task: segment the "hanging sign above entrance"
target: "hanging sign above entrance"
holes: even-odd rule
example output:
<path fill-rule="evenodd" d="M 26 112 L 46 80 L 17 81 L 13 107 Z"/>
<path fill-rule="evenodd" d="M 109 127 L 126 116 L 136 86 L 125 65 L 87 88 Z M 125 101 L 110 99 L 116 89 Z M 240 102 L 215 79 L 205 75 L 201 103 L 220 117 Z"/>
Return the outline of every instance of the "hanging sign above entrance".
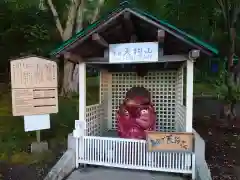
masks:
<path fill-rule="evenodd" d="M 139 63 L 158 62 L 159 50 L 158 42 L 144 42 L 142 43 L 130 43 L 114 44 L 110 44 L 109 47 L 109 63 Z"/>
<path fill-rule="evenodd" d="M 57 66 L 56 62 L 37 57 L 27 57 L 25 58 L 18 59 L 10 61 L 11 67 L 11 77 L 12 99 L 12 108 L 13 116 L 19 116 L 34 115 L 45 114 L 58 113 L 58 102 L 57 79 Z"/>

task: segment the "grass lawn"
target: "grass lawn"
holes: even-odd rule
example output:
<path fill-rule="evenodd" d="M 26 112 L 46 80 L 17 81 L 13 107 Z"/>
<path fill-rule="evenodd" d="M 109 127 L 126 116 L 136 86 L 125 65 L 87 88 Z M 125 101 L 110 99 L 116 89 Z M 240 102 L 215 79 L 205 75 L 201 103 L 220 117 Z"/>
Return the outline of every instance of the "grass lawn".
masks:
<path fill-rule="evenodd" d="M 51 151 L 45 153 L 44 155 L 36 156 L 33 154 L 28 154 L 29 149 L 29 145 L 34 141 L 36 141 L 36 132 L 24 132 L 24 124 L 23 117 L 15 117 L 11 116 L 11 104 L 9 101 L 9 96 L 5 96 L 0 99 L 1 108 L 0 109 L 0 160 L 5 160 L 9 162 L 16 163 L 34 163 L 39 160 L 40 162 L 44 159 L 49 159 L 45 157 L 51 155 Z M 59 113 L 51 116 L 51 129 L 47 130 L 42 130 L 41 133 L 42 140 L 46 140 L 49 142 L 50 148 L 52 148 L 59 143 L 65 143 L 66 141 L 67 134 L 71 132 L 73 128 L 74 124 L 74 120 L 76 120 L 78 116 L 78 108 L 77 101 L 66 99 L 60 99 L 59 108 Z"/>
<path fill-rule="evenodd" d="M 51 129 L 41 131 L 41 141 L 48 141 L 51 150 L 41 154 L 32 154 L 28 153 L 30 148 L 30 144 L 36 140 L 36 132 L 24 132 L 24 122 L 23 117 L 13 117 L 11 113 L 11 107 L 12 109 L 10 93 L 4 92 L 0 97 L 0 161 L 6 161 L 9 163 L 26 164 L 45 163 L 45 161 L 50 161 L 57 157 L 52 150 L 58 148 L 59 145 L 66 146 L 67 142 L 67 135 L 73 131 L 74 125 L 74 120 L 78 120 L 78 96 L 71 99 L 63 98 L 59 97 L 59 113 L 51 115 Z M 92 88 L 91 89 L 92 85 L 88 85 L 87 90 L 87 104 L 93 104 L 97 102 L 99 93 L 98 92 L 98 88 Z"/>
<path fill-rule="evenodd" d="M 215 87 L 212 84 L 208 83 L 195 83 L 194 86 L 194 95 L 197 96 L 207 95 L 210 96 L 217 96 L 216 92 L 214 91 Z"/>

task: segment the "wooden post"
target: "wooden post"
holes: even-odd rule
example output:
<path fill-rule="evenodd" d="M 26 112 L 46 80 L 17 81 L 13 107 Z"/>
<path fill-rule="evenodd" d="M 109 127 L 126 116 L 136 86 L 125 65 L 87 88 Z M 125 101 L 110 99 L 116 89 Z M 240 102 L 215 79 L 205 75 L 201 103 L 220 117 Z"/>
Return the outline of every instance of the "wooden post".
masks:
<path fill-rule="evenodd" d="M 36 133 L 37 143 L 40 143 L 41 141 L 41 134 L 40 130 L 37 130 Z"/>

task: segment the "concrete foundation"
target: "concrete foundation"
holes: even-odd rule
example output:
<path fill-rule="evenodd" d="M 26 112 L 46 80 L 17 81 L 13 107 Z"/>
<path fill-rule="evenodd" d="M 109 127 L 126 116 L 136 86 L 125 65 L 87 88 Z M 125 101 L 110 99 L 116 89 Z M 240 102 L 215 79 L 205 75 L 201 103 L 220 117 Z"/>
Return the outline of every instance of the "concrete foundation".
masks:
<path fill-rule="evenodd" d="M 31 145 L 31 152 L 34 153 L 40 153 L 48 150 L 48 142 L 33 142 Z"/>
<path fill-rule="evenodd" d="M 72 133 L 71 133 L 69 134 L 68 135 L 68 149 L 71 149 L 75 151 L 76 149 L 76 139 L 74 138 Z"/>

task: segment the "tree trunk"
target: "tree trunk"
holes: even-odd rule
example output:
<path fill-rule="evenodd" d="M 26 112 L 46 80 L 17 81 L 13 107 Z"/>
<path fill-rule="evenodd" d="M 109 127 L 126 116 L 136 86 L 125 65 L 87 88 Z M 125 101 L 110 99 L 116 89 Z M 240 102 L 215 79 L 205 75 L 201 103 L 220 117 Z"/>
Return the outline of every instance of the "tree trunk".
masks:
<path fill-rule="evenodd" d="M 219 0 L 217 0 L 222 12 L 223 18 L 226 28 L 228 35 L 228 42 L 227 46 L 228 50 L 227 58 L 228 64 L 228 73 L 226 76 L 226 83 L 225 81 L 228 91 L 228 92 L 225 97 L 226 98 L 226 102 L 223 108 L 223 113 L 225 118 L 229 120 L 237 119 L 236 118 L 235 107 L 237 98 L 236 100 L 234 89 L 237 84 L 237 82 L 235 78 L 238 73 L 238 69 L 236 73 L 236 66 L 233 65 L 233 59 L 235 54 L 236 46 L 235 48 L 236 34 L 236 27 L 237 21 L 239 17 L 240 11 L 240 6 L 239 2 L 235 1 Z M 238 64 L 237 67 L 239 66 Z"/>
<path fill-rule="evenodd" d="M 236 83 L 234 79 L 234 71 L 233 60 L 235 51 L 235 47 L 236 31 L 235 27 L 231 27 L 229 32 L 230 38 L 229 36 L 230 41 L 228 63 L 228 69 L 229 73 L 227 78 L 228 84 L 227 82 L 229 100 L 230 100 L 228 105 L 227 106 L 229 110 L 228 109 L 227 117 L 229 120 L 233 120 L 236 119 L 235 107 L 236 101 L 235 97 L 233 95 L 233 86 L 236 86 Z"/>
<path fill-rule="evenodd" d="M 62 96 L 69 96 L 73 93 L 78 92 L 78 79 L 76 79 L 76 74 L 74 77 L 74 70 L 77 71 L 75 70 L 77 66 L 76 66 L 72 63 L 66 60 L 65 62 L 64 69 L 63 83 L 61 93 Z"/>
<path fill-rule="evenodd" d="M 67 40 L 67 39 L 71 38 L 72 34 L 81 30 L 84 19 L 85 0 L 72 0 L 70 5 L 68 9 L 68 16 L 67 20 L 65 24 L 65 28 L 64 29 L 62 25 L 57 11 L 52 1 L 53 0 L 47 0 L 49 6 L 52 12 L 55 22 L 57 28 L 63 41 Z M 65 95 L 68 96 L 72 93 L 78 92 L 78 66 L 68 61 L 64 61 L 63 79 L 62 84 L 61 95 Z M 98 4 L 94 12 L 93 11 L 93 16 L 91 22 L 95 22 L 98 17 L 101 8 L 104 3 L 105 0 L 98 0 Z M 73 28 L 76 27 L 75 29 Z"/>
<path fill-rule="evenodd" d="M 79 75 L 78 66 L 71 63 L 70 62 L 66 62 L 64 68 L 64 76 L 62 90 L 61 94 L 67 96 L 68 96 L 72 93 L 74 93 L 78 92 L 79 82 Z M 81 4 L 80 5 L 77 10 L 78 10 L 77 14 L 76 23 L 76 27 L 75 31 L 77 32 L 81 30 L 82 29 L 83 19 L 84 19 L 83 10 L 85 5 L 84 0 L 82 0 Z M 103 5 L 105 0 L 99 0 L 98 4 L 94 12 L 93 11 L 93 16 L 91 22 L 92 23 L 96 21 L 100 12 L 100 10 Z M 70 63 L 71 64 L 71 68 L 70 65 Z"/>
<path fill-rule="evenodd" d="M 229 122 L 235 120 L 236 118 L 236 113 L 235 109 L 236 101 L 233 90 L 234 92 L 233 86 L 235 86 L 235 84 L 233 72 L 230 72 L 230 70 L 226 76 L 226 85 L 228 89 L 228 92 L 225 98 L 225 102 L 223 106 L 222 113 L 223 117 L 225 120 L 226 125 L 229 125 Z M 231 64 L 230 62 L 229 64 Z"/>

